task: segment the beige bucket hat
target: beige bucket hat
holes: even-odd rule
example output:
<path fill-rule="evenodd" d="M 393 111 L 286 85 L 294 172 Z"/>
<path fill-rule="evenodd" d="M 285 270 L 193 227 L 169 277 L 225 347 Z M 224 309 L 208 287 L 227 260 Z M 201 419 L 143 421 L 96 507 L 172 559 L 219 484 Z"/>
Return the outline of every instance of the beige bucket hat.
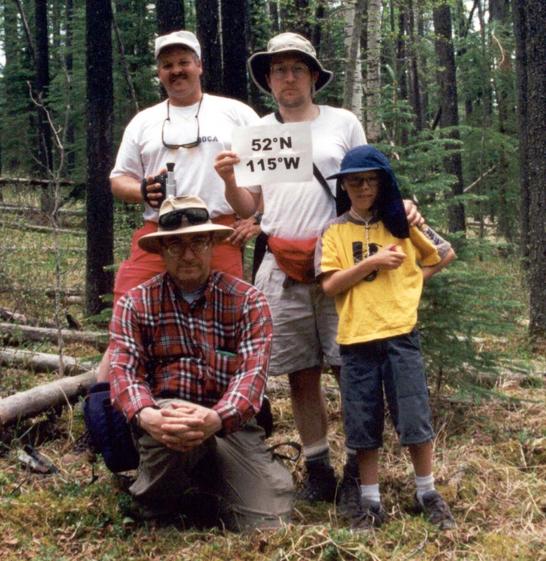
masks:
<path fill-rule="evenodd" d="M 328 84 L 333 79 L 333 72 L 324 69 L 317 58 L 315 49 L 309 40 L 298 34 L 291 32 L 285 32 L 275 36 L 268 42 L 267 51 L 259 52 L 252 55 L 248 61 L 248 66 L 250 74 L 253 80 L 258 87 L 267 94 L 272 94 L 267 82 L 266 77 L 269 72 L 272 57 L 276 54 L 293 52 L 303 56 L 313 70 L 317 71 L 319 75 L 315 85 L 315 91 L 318 92 Z"/>
<path fill-rule="evenodd" d="M 234 232 L 233 228 L 212 223 L 209 216 L 208 210 L 203 200 L 196 196 L 168 197 L 160 206 L 158 225 L 158 231 L 144 236 L 138 240 L 139 247 L 145 251 L 152 253 L 160 253 L 160 238 L 168 236 L 179 236 L 207 232 L 213 232 L 215 241 L 222 241 Z"/>

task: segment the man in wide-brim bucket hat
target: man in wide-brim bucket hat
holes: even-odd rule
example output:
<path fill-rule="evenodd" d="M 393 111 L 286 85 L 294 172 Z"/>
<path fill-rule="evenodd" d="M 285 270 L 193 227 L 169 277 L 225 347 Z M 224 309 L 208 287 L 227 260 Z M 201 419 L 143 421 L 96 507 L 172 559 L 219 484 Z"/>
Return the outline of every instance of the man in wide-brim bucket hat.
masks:
<path fill-rule="evenodd" d="M 293 413 L 303 447 L 306 475 L 298 497 L 309 502 L 338 500 L 338 512 L 352 511 L 358 504 L 360 493 L 356 452 L 348 449 L 342 480 L 338 490 L 336 477 L 330 461 L 327 428 L 328 417 L 321 387 L 322 366 L 329 367 L 338 376 L 341 359 L 336 341 L 338 319 L 333 300 L 327 297 L 314 281 L 314 255 L 316 242 L 326 224 L 336 217 L 335 181 L 324 179 L 339 170 L 342 159 L 351 148 L 366 144 L 366 137 L 362 125 L 355 115 L 348 110 L 316 103 L 313 97 L 331 82 L 333 74 L 322 65 L 312 44 L 305 37 L 287 31 L 277 35 L 268 42 L 267 49 L 251 56 L 248 62 L 250 74 L 257 87 L 275 99 L 278 110 L 262 118 L 261 125 L 295 122 L 309 122 L 312 140 L 313 178 L 306 182 L 292 182 L 288 173 L 283 182 L 250 187 L 238 187 L 232 167 L 241 161 L 236 153 L 228 151 L 218 154 L 214 167 L 224 181 L 226 197 L 239 216 L 246 217 L 257 211 L 263 199 L 262 232 L 267 235 L 268 249 L 256 273 L 255 284 L 267 297 L 272 313 L 274 332 L 269 376 L 288 375 Z"/>
<path fill-rule="evenodd" d="M 271 89 L 268 82 L 268 78 L 271 63 L 273 55 L 293 53 L 299 55 L 313 71 L 318 73 L 314 86 L 315 93 L 317 93 L 329 84 L 333 77 L 333 72 L 325 69 L 318 59 L 315 49 L 310 42 L 304 37 L 296 33 L 290 32 L 285 32 L 274 37 L 268 42 L 266 51 L 258 52 L 252 55 L 248 61 L 248 66 L 250 74 L 254 82 L 261 90 L 267 94 L 271 94 Z"/>
<path fill-rule="evenodd" d="M 161 240 L 167 237 L 178 236 L 187 236 L 192 234 L 211 233 L 212 237 L 211 242 L 215 243 L 223 241 L 233 233 L 234 229 L 230 227 L 213 223 L 210 218 L 207 207 L 202 199 L 196 196 L 180 196 L 166 199 L 162 204 L 159 213 L 157 232 L 148 234 L 139 239 L 138 244 L 142 250 L 152 253 L 161 253 Z"/>

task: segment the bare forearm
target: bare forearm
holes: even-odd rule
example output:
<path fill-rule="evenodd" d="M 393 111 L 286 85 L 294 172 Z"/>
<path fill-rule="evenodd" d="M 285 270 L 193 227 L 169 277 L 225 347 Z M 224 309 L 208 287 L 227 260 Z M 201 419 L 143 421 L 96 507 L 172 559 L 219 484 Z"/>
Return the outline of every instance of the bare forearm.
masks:
<path fill-rule="evenodd" d="M 128 203 L 143 203 L 140 186 L 140 181 L 128 175 L 124 175 L 111 178 L 111 190 L 113 195 L 118 199 Z"/>
<path fill-rule="evenodd" d="M 253 215 L 258 209 L 260 199 L 260 195 L 252 193 L 244 188 L 239 188 L 234 181 L 228 180 L 230 181 L 225 181 L 225 192 L 226 200 L 240 217 L 247 218 Z"/>
<path fill-rule="evenodd" d="M 423 280 L 426 281 L 439 272 L 453 261 L 457 257 L 454 251 L 451 247 L 442 259 L 437 265 L 430 267 L 423 267 Z"/>
<path fill-rule="evenodd" d="M 322 289 L 327 296 L 333 297 L 347 290 L 360 281 L 365 277 L 376 269 L 372 260 L 368 258 L 347 269 L 335 271 L 322 277 L 321 282 Z"/>

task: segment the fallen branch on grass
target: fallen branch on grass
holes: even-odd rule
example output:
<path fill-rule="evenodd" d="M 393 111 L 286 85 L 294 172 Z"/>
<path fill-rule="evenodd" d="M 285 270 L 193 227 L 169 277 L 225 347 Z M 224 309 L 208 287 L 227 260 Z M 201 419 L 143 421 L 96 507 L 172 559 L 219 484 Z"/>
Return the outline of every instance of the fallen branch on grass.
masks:
<path fill-rule="evenodd" d="M 58 333 L 57 329 L 45 327 L 37 327 L 26 325 L 2 322 L 0 325 L 0 336 L 4 339 L 40 341 L 46 340 L 56 342 L 58 338 Z M 91 345 L 102 351 L 105 350 L 108 344 L 108 334 L 104 332 L 78 331 L 62 329 L 61 332 L 62 338 L 65 343 L 83 343 Z"/>
<path fill-rule="evenodd" d="M 13 229 L 28 231 L 34 231 L 42 233 L 51 233 L 55 231 L 60 234 L 67 234 L 79 236 L 85 235 L 85 230 L 80 230 L 64 228 L 54 228 L 46 226 L 42 226 L 25 223 L 18 223 L 12 222 L 0 221 L 0 226 Z"/>
<path fill-rule="evenodd" d="M 7 426 L 28 418 L 33 417 L 55 407 L 62 406 L 74 401 L 81 395 L 85 394 L 96 381 L 96 374 L 94 370 L 90 370 L 76 376 L 67 377 L 35 387 L 29 390 L 18 393 L 0 400 L 0 430 Z"/>
<path fill-rule="evenodd" d="M 56 354 L 43 353 L 14 349 L 6 348 L 0 351 L 0 362 L 8 366 L 15 367 L 22 367 L 30 370 L 46 372 L 57 371 L 60 367 L 60 357 Z M 65 375 L 72 375 L 81 373 L 89 370 L 92 366 L 90 363 L 82 362 L 73 357 L 67 356 L 63 356 L 63 367 Z"/>

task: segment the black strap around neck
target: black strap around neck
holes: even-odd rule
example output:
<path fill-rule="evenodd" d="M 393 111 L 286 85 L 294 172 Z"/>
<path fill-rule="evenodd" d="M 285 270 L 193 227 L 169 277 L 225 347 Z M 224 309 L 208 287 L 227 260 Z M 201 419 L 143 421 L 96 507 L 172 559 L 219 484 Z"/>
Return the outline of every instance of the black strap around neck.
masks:
<path fill-rule="evenodd" d="M 335 201 L 336 197 L 332 192 L 326 180 L 317 166 L 313 163 L 313 173 L 315 177 L 330 197 L 332 197 Z M 278 110 L 274 112 L 275 119 L 280 123 L 284 124 L 284 120 L 282 116 Z"/>

